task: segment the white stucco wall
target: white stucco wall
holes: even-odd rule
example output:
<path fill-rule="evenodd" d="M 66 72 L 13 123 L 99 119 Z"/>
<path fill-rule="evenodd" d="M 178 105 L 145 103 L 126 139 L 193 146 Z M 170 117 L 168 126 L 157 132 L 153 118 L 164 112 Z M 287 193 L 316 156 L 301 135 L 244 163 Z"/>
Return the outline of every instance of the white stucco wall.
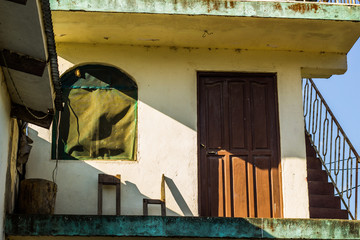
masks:
<path fill-rule="evenodd" d="M 1 129 L 0 140 L 0 240 L 5 239 L 4 234 L 4 228 L 3 228 L 5 213 L 5 192 L 6 174 L 7 168 L 9 147 L 10 129 L 10 99 L 8 93 L 6 84 L 4 79 L 3 74 L 1 67 L 0 68 L 0 125 Z"/>
<path fill-rule="evenodd" d="M 283 209 L 284 217 L 291 218 L 302 217 L 309 218 L 308 205 L 304 135 L 302 112 L 301 81 L 301 68 L 324 69 L 336 69 L 338 65 L 343 67 L 345 56 L 334 54 L 274 51 L 253 51 L 229 49 L 195 49 L 187 48 L 104 45 L 64 44 L 57 45 L 61 73 L 73 65 L 89 62 L 96 62 L 114 65 L 131 75 L 137 83 L 139 91 L 138 116 L 138 153 L 136 162 L 122 161 L 59 161 L 57 176 L 58 194 L 55 212 L 65 214 L 97 214 L 97 173 L 121 174 L 122 182 L 122 215 L 142 215 L 142 198 L 160 198 L 160 180 L 163 172 L 167 178 L 166 197 L 168 215 L 198 215 L 197 152 L 197 71 L 277 72 L 281 146 Z M 30 131 L 30 137 L 35 141 L 27 167 L 27 178 L 45 178 L 50 180 L 56 161 L 50 160 L 51 132 L 34 126 Z M 104 204 L 103 213 L 108 214 L 115 214 L 115 204 L 114 189 L 108 188 L 104 193 Z M 150 208 L 150 214 L 159 213 L 158 209 Z"/>

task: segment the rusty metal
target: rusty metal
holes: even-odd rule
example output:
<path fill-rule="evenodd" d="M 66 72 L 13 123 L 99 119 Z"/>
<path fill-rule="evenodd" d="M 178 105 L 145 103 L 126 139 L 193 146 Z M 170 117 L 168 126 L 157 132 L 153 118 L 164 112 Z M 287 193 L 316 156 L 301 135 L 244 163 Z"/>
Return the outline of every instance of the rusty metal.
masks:
<path fill-rule="evenodd" d="M 341 4 L 352 5 L 356 5 L 360 4 L 360 0 L 302 0 L 302 2 L 310 2 L 313 4 L 309 5 L 304 5 L 300 3 L 298 3 L 291 7 L 291 9 L 298 12 L 303 13 L 310 11 L 312 11 L 316 13 L 318 10 L 318 8 L 317 3 L 332 4 Z M 280 9 L 278 8 L 280 7 L 276 6 L 277 9 Z"/>
<path fill-rule="evenodd" d="M 323 169 L 327 172 L 329 180 L 334 186 L 335 192 L 341 199 L 342 207 L 348 211 L 349 218 L 353 219 L 357 219 L 358 194 L 359 185 L 358 168 L 360 157 L 332 112 L 314 83 L 311 79 L 304 79 L 303 84 L 303 101 L 304 117 L 306 133 L 310 136 L 311 143 L 323 165 Z M 356 160 L 356 165 L 354 168 L 354 160 Z"/>
<path fill-rule="evenodd" d="M 324 3 L 333 4 L 331 3 L 340 4 L 354 4 L 352 5 L 360 4 L 360 1 L 358 0 L 318 0 L 316 1 L 320 3 Z M 310 0 L 306 0 L 303 2 L 309 2 L 309 1 L 313 2 Z"/>

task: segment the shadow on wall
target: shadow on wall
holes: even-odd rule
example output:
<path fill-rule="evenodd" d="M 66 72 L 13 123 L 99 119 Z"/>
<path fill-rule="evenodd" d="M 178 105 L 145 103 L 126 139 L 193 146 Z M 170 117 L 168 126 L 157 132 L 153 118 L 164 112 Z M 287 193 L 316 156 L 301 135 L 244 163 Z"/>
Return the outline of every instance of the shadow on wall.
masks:
<path fill-rule="evenodd" d="M 176 185 L 172 179 L 165 176 L 165 182 L 169 189 L 178 206 L 179 206 L 184 216 L 193 216 L 193 215 L 189 207 L 184 199 L 181 194 L 179 190 Z"/>
<path fill-rule="evenodd" d="M 36 157 L 32 157 L 27 166 L 27 171 L 26 178 L 37 178 L 40 176 L 48 180 L 53 180 L 53 176 L 58 187 L 55 210 L 55 214 L 61 213 L 62 214 L 97 215 L 98 181 L 98 174 L 108 174 L 92 166 L 85 162 L 76 160 L 68 160 L 59 161 L 55 172 L 56 161 L 51 159 L 50 153 L 51 143 L 40 136 L 36 130 L 29 128 L 29 135 L 34 141 L 35 146 L 32 150 L 31 155 L 36 156 L 41 156 L 41 164 L 30 161 L 36 161 Z M 149 199 L 150 197 L 143 194 L 134 182 L 126 181 L 121 183 L 121 215 L 143 215 L 143 198 Z M 176 212 L 168 208 L 166 210 L 167 216 L 179 216 L 184 215 L 189 216 L 193 216 L 191 211 L 173 180 L 166 176 L 165 181 L 169 189 L 172 196 L 167 196 L 167 199 L 173 198 L 182 212 L 182 214 Z M 114 215 L 116 212 L 116 190 L 114 186 L 103 186 L 103 215 Z M 149 205 L 149 215 L 160 215 L 160 205 Z M 70 168 L 68 161 L 72 163 Z M 160 199 L 160 190 L 158 197 Z M 73 199 L 77 200 L 75 203 Z"/>
<path fill-rule="evenodd" d="M 142 102 L 147 105 L 184 126 L 192 130 L 196 131 L 197 127 L 196 116 L 197 103 L 196 94 L 196 72 L 185 65 L 184 66 L 175 61 L 163 61 L 169 57 L 168 48 L 163 48 L 159 49 L 153 54 L 147 55 L 152 49 L 148 47 L 144 47 L 144 52 L 148 59 L 142 57 L 140 63 L 138 58 L 132 55 L 130 59 L 126 57 L 126 53 L 118 49 L 104 48 L 95 48 L 91 47 L 91 50 L 87 49 L 88 45 L 84 44 L 80 44 L 63 49 L 64 47 L 60 44 L 58 49 L 62 64 L 59 68 L 69 68 L 74 65 L 81 64 L 85 62 L 92 62 L 92 60 L 84 60 L 84 55 L 88 55 L 91 51 L 92 56 L 96 56 L 94 62 L 100 62 L 105 64 L 116 65 L 116 67 L 127 73 L 133 77 L 138 86 L 138 101 Z M 186 49 L 176 50 L 172 49 L 174 60 L 182 56 L 182 51 L 188 54 L 190 50 Z M 138 74 L 131 72 L 132 66 L 136 66 Z M 159 128 L 164 127 L 156 121 L 153 123 Z M 158 62 L 161 64 L 147 64 L 150 62 Z M 68 53 L 67 49 L 72 49 Z"/>

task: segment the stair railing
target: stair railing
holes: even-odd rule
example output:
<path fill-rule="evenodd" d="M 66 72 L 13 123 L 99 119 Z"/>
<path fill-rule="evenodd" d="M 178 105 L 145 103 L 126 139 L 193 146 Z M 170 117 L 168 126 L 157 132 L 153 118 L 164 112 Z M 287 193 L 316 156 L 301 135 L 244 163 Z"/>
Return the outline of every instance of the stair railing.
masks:
<path fill-rule="evenodd" d="M 358 193 L 359 183 L 358 175 L 359 163 L 360 159 L 358 154 L 319 91 L 312 79 L 303 79 L 303 102 L 305 125 L 306 132 L 317 154 L 323 165 L 323 169 L 327 172 L 329 179 L 335 187 L 335 194 L 341 198 L 342 205 L 348 212 L 350 219 L 357 220 Z"/>

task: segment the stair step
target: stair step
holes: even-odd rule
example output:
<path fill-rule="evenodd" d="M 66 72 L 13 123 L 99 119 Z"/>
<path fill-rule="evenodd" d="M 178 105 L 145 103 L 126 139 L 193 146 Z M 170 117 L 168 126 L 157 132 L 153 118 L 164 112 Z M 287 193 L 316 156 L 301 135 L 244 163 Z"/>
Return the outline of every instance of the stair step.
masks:
<path fill-rule="evenodd" d="M 308 181 L 308 184 L 309 194 L 320 195 L 334 195 L 334 188 L 332 184 L 327 182 L 319 181 Z"/>
<path fill-rule="evenodd" d="M 307 157 L 316 157 L 316 152 L 310 142 L 309 137 L 310 136 L 306 136 L 305 138 L 306 142 L 306 153 Z"/>
<path fill-rule="evenodd" d="M 348 219 L 348 212 L 341 209 L 341 201 L 340 197 L 334 195 L 334 186 L 328 182 L 328 177 L 326 171 L 321 169 L 323 168 L 321 160 L 317 158 L 316 150 L 311 144 L 310 137 L 312 136 L 306 134 L 305 140 L 306 142 L 307 176 L 308 183 L 309 197 L 309 206 L 310 218 L 337 219 Z"/>
<path fill-rule="evenodd" d="M 308 181 L 321 181 L 328 182 L 328 177 L 326 171 L 318 169 L 308 169 L 307 172 L 307 177 Z"/>
<path fill-rule="evenodd" d="M 322 167 L 322 164 L 320 159 L 311 157 L 307 157 L 307 169 L 320 169 L 321 171 Z"/>
<path fill-rule="evenodd" d="M 337 209 L 341 209 L 341 201 L 340 197 L 335 196 L 331 195 L 314 195 L 314 194 L 309 196 L 309 206 L 312 207 L 331 208 Z"/>
<path fill-rule="evenodd" d="M 310 214 L 310 218 L 315 218 L 334 219 L 348 219 L 348 214 L 346 210 L 335 209 L 331 208 L 325 208 L 311 207 L 309 208 Z"/>

